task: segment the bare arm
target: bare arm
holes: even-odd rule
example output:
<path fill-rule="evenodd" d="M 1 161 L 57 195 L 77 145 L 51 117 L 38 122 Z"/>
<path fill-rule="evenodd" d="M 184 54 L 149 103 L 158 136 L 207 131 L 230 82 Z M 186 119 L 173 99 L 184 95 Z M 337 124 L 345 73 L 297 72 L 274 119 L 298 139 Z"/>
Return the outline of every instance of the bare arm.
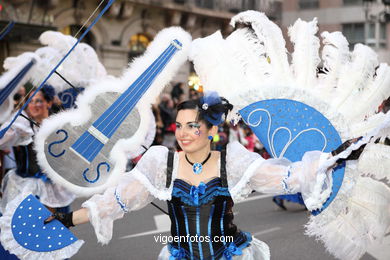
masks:
<path fill-rule="evenodd" d="M 89 222 L 88 211 L 88 209 L 86 208 L 82 208 L 78 210 L 73 212 L 73 214 L 72 221 L 74 225 L 84 224 L 85 223 Z"/>

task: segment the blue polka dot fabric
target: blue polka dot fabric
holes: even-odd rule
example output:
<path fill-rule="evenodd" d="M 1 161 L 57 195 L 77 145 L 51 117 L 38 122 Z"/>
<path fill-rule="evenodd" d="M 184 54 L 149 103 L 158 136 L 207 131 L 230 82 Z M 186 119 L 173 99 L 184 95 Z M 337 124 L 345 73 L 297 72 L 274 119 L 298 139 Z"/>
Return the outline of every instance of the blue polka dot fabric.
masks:
<path fill-rule="evenodd" d="M 301 160 L 305 152 L 309 151 L 318 150 L 325 152 L 330 152 L 338 147 L 342 142 L 338 133 L 329 120 L 317 110 L 301 102 L 285 99 L 271 99 L 257 102 L 251 104 L 239 111 L 245 123 L 247 124 L 262 143 L 269 154 L 274 158 L 284 157 L 293 162 Z M 327 207 L 332 202 L 341 186 L 344 175 L 345 167 L 342 165 L 334 169 L 333 180 L 332 194 L 320 210 L 312 211 L 312 215 L 317 215 Z"/>
<path fill-rule="evenodd" d="M 32 251 L 43 252 L 47 252 L 61 249 L 73 243 L 78 240 L 62 223 L 57 220 L 54 220 L 47 224 L 43 223 L 45 219 L 51 215 L 51 212 L 42 204 L 39 201 L 35 196 L 29 195 L 22 201 L 16 210 L 12 218 L 12 232 L 15 239 L 21 246 Z"/>

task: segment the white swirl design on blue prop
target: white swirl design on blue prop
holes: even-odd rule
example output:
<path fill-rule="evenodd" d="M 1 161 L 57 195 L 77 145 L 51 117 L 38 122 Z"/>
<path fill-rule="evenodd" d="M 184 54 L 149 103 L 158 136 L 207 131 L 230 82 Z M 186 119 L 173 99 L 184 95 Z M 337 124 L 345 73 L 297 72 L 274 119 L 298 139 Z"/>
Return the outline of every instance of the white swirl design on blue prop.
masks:
<path fill-rule="evenodd" d="M 73 105 L 75 101 L 75 96 L 70 92 L 62 92 L 61 98 L 61 102 L 68 107 L 74 106 Z"/>
<path fill-rule="evenodd" d="M 320 130 L 316 128 L 310 128 L 300 131 L 293 139 L 292 136 L 291 130 L 286 127 L 279 127 L 275 129 L 271 135 L 272 118 L 270 112 L 265 109 L 259 108 L 250 112 L 246 119 L 247 124 L 252 127 L 256 127 L 260 125 L 263 121 L 261 115 L 259 118 L 258 122 L 254 123 L 251 123 L 251 118 L 253 114 L 259 111 L 264 112 L 266 113 L 269 119 L 268 130 L 267 134 L 268 142 L 273 159 L 274 158 L 282 158 L 292 143 L 300 136 L 304 133 L 312 131 L 316 131 L 316 132 L 320 133 L 324 140 L 324 144 L 321 150 L 322 151 L 324 151 L 327 145 L 327 139 L 324 133 Z M 274 145 L 274 139 L 275 135 L 281 130 L 286 130 L 289 136 L 289 137 L 287 142 L 278 156 L 276 152 Z"/>

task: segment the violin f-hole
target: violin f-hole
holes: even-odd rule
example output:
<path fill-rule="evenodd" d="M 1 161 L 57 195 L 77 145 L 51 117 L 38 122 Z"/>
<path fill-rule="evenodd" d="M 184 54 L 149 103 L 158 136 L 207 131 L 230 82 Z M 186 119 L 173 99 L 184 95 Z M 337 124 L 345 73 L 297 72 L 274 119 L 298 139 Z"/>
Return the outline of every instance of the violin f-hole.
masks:
<path fill-rule="evenodd" d="M 100 178 L 100 167 L 104 165 L 105 167 L 106 165 L 106 172 L 108 173 L 110 170 L 110 165 L 106 162 L 102 162 L 98 164 L 96 171 L 96 175 L 95 179 L 92 180 L 88 178 L 87 173 L 89 170 L 89 168 L 86 168 L 83 173 L 83 179 L 90 183 L 94 183 L 98 181 Z"/>
<path fill-rule="evenodd" d="M 60 153 L 56 154 L 52 152 L 52 146 L 56 144 L 59 144 L 65 142 L 68 138 L 68 134 L 65 130 L 61 129 L 59 130 L 56 131 L 57 136 L 60 132 L 64 133 L 65 136 L 64 137 L 62 140 L 56 141 L 53 142 L 48 145 L 48 151 L 50 155 L 57 158 L 60 157 L 65 154 L 65 150 L 61 151 Z"/>

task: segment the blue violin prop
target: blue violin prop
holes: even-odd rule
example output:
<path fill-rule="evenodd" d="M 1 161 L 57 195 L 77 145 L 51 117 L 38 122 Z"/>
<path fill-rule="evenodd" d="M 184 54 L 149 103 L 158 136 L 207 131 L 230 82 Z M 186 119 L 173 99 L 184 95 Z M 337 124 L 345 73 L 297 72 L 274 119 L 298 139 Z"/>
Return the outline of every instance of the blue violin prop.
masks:
<path fill-rule="evenodd" d="M 125 172 L 128 154 L 140 149 L 145 141 L 148 130 L 154 121 L 149 104 L 142 102 L 144 94 L 152 87 L 148 93 L 153 92 L 156 96 L 172 77 L 169 73 L 178 69 L 181 63 L 172 59 L 182 47 L 182 39 L 186 39 L 189 35 L 181 29 L 169 28 L 165 32 L 161 32 L 161 36 L 157 35 L 155 39 L 160 45 L 154 45 L 147 50 L 145 56 L 139 58 L 121 78 L 107 78 L 92 88 L 89 88 L 79 95 L 76 104 L 78 109 L 71 109 L 52 116 L 43 122 L 35 138 L 38 162 L 44 171 L 52 180 L 65 186 L 79 196 L 88 196 L 103 190 Z M 180 52 L 179 60 L 185 61 L 186 53 Z M 132 74 L 137 74 L 140 76 L 131 78 Z"/>

